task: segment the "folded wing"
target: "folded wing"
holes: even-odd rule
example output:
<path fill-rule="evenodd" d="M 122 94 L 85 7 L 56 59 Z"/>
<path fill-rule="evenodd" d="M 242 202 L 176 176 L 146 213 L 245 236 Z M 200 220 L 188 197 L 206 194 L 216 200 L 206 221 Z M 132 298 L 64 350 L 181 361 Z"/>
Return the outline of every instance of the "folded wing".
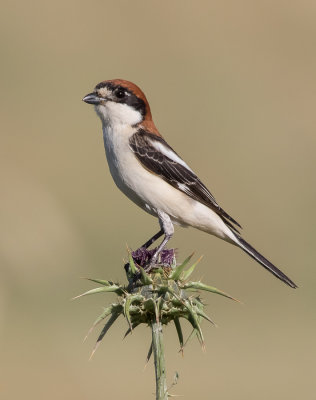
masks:
<path fill-rule="evenodd" d="M 203 204 L 211 209 L 219 215 L 228 226 L 238 232 L 233 223 L 241 228 L 238 222 L 226 213 L 217 203 L 214 197 L 206 187 L 189 167 L 165 141 L 164 139 L 141 129 L 130 138 L 130 146 L 137 158 L 146 169 L 159 176 L 175 188 L 183 192 L 193 199 Z"/>

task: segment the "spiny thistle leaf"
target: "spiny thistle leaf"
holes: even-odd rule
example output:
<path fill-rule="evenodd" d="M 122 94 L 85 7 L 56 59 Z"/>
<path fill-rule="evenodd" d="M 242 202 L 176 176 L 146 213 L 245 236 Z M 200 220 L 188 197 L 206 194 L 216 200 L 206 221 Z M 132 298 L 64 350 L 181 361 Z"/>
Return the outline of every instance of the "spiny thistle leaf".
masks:
<path fill-rule="evenodd" d="M 206 285 L 201 282 L 190 282 L 183 285 L 183 289 L 186 289 L 191 290 L 189 289 L 201 290 L 210 292 L 218 294 L 235 301 L 240 302 L 240 301 L 234 298 L 228 294 L 214 287 Z"/>
<path fill-rule="evenodd" d="M 74 300 L 84 296 L 98 293 L 105 292 L 114 292 L 118 294 L 122 294 L 123 292 L 123 291 L 122 287 L 118 286 L 114 284 L 115 285 L 110 286 L 106 286 L 93 289 L 90 290 L 84 293 L 73 298 L 72 300 Z"/>
<path fill-rule="evenodd" d="M 128 250 L 129 262 L 130 269 L 133 275 L 136 275 L 138 271 L 131 253 L 130 250 Z"/>
<path fill-rule="evenodd" d="M 178 300 L 179 304 L 184 304 L 184 300 L 179 297 L 180 296 L 176 294 L 173 288 L 167 286 L 166 288 L 167 292 L 171 294 L 176 300 L 177 302 Z"/>
<path fill-rule="evenodd" d="M 144 301 L 143 306 L 146 311 L 154 312 L 155 310 L 155 302 L 153 298 L 149 298 Z"/>
<path fill-rule="evenodd" d="M 128 296 L 125 301 L 124 306 L 124 314 L 126 318 L 129 325 L 129 327 L 131 330 L 132 331 L 131 317 L 130 316 L 129 309 L 132 301 L 131 296 Z"/>
<path fill-rule="evenodd" d="M 197 335 L 197 331 L 194 327 L 193 329 L 188 337 L 185 342 L 182 349 L 183 352 L 183 350 L 186 346 L 189 341 L 193 338 L 193 336 Z M 181 352 L 181 349 L 180 350 Z"/>
<path fill-rule="evenodd" d="M 201 310 L 197 309 L 196 312 L 197 315 L 202 317 L 208 321 L 213 325 L 216 327 L 217 327 L 217 324 L 209 317 Z"/>
<path fill-rule="evenodd" d="M 191 315 L 188 319 L 192 326 L 196 326 L 195 329 L 196 331 L 196 335 L 203 350 L 205 349 L 204 337 L 203 336 L 201 328 L 198 321 Z"/>
<path fill-rule="evenodd" d="M 108 321 L 105 325 L 100 334 L 98 338 L 94 348 L 90 356 L 90 360 L 91 359 L 96 351 L 100 344 L 100 343 L 107 332 L 114 323 L 121 313 L 122 312 L 113 312 L 111 315 L 110 319 Z"/>
<path fill-rule="evenodd" d="M 180 345 L 180 351 L 184 351 L 183 350 L 184 343 L 182 330 L 180 322 L 178 317 L 176 317 L 175 319 L 174 317 L 174 322 L 176 329 Z"/>
<path fill-rule="evenodd" d="M 122 306 L 118 304 L 112 304 L 112 305 L 104 309 L 103 313 L 96 319 L 91 327 L 88 332 L 84 339 L 84 341 L 86 340 L 96 326 L 97 325 L 108 316 L 115 310 L 118 312 L 118 308 L 122 310 Z"/>
<path fill-rule="evenodd" d="M 185 281 L 186 280 L 190 277 L 193 272 L 195 268 L 202 259 L 203 257 L 202 255 L 188 270 L 184 271 L 183 276 L 182 274 L 182 279 Z"/>
<path fill-rule="evenodd" d="M 132 331 L 131 317 L 130 312 L 131 310 L 131 306 L 133 302 L 138 301 L 138 302 L 143 300 L 143 296 L 142 296 L 138 294 L 132 294 L 126 296 L 124 304 L 124 314 L 126 318 L 130 328 Z"/>
<path fill-rule="evenodd" d="M 182 273 L 185 267 L 191 259 L 193 257 L 194 253 L 193 253 L 183 261 L 183 263 L 176 267 L 175 268 L 171 274 L 169 275 L 169 279 L 172 280 L 176 281 L 180 279 Z"/>
<path fill-rule="evenodd" d="M 195 312 L 190 303 L 187 299 L 184 303 L 184 304 L 189 311 L 190 314 L 188 318 L 189 321 L 192 325 L 197 331 L 197 335 L 202 346 L 203 348 L 204 346 L 204 338 L 200 327 L 199 320 L 199 319 L 196 312 Z"/>
<path fill-rule="evenodd" d="M 114 284 L 115 283 L 105 280 L 96 279 L 88 278 L 84 278 L 84 279 L 100 284 L 106 286 L 110 286 Z"/>
<path fill-rule="evenodd" d="M 143 284 L 144 285 L 150 285 L 154 282 L 153 281 L 150 276 L 150 275 L 146 273 L 144 269 L 140 266 L 139 269 L 140 269 L 141 277 L 141 281 Z"/>
<path fill-rule="evenodd" d="M 139 325 L 142 323 L 140 321 L 138 322 L 133 323 L 131 327 L 129 327 L 125 334 L 123 338 L 124 339 Z"/>

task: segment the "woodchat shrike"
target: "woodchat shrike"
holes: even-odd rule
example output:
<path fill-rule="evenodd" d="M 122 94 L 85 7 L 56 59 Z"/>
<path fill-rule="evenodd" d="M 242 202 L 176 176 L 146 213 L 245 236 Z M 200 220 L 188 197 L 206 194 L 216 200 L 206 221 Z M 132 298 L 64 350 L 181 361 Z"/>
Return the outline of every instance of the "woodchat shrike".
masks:
<path fill-rule="evenodd" d="M 193 171 L 183 160 L 167 143 L 157 129 L 153 121 L 149 104 L 144 94 L 139 87 L 128 81 L 120 79 L 102 81 L 95 87 L 94 91 L 83 98 L 86 103 L 94 105 L 95 110 L 102 122 L 103 135 L 105 150 L 110 172 L 117 186 L 124 194 L 145 211 L 159 219 L 161 230 L 145 243 L 143 247 L 148 247 L 163 234 L 164 238 L 151 259 L 151 265 L 155 264 L 161 251 L 174 233 L 174 224 L 186 227 L 190 226 L 213 235 L 239 247 L 269 271 L 292 288 L 297 288 L 296 284 L 241 237 L 237 227 L 241 228 L 238 222 L 223 210 L 216 201 L 214 197 Z"/>

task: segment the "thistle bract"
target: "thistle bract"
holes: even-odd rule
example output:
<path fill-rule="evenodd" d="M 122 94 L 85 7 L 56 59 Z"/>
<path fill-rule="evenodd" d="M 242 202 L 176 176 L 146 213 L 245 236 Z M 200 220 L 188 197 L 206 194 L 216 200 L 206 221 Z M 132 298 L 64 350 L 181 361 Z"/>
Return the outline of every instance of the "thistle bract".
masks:
<path fill-rule="evenodd" d="M 86 292 L 76 298 L 91 294 L 106 292 L 115 292 L 118 296 L 116 302 L 106 307 L 103 312 L 96 320 L 90 329 L 88 334 L 102 321 L 107 320 L 98 338 L 93 354 L 109 329 L 120 315 L 124 316 L 128 324 L 128 328 L 125 334 L 125 337 L 140 324 L 145 324 L 151 326 L 153 322 L 165 325 L 173 322 L 179 338 L 180 350 L 183 350 L 184 345 L 191 337 L 196 335 L 200 343 L 204 348 L 204 340 L 200 324 L 203 318 L 215 325 L 211 319 L 204 311 L 204 305 L 199 295 L 199 291 L 207 291 L 233 299 L 231 296 L 215 288 L 198 281 L 189 281 L 190 277 L 201 258 L 189 266 L 193 253 L 179 265 L 176 264 L 175 253 L 174 249 L 163 250 L 157 264 L 151 267 L 150 271 L 146 272 L 146 267 L 150 263 L 150 259 L 155 250 L 149 250 L 142 248 L 134 252 L 129 252 L 129 258 L 125 268 L 128 281 L 128 285 L 121 285 L 108 280 L 88 279 L 102 286 Z M 189 321 L 193 330 L 186 342 L 184 340 L 180 320 L 182 319 Z"/>

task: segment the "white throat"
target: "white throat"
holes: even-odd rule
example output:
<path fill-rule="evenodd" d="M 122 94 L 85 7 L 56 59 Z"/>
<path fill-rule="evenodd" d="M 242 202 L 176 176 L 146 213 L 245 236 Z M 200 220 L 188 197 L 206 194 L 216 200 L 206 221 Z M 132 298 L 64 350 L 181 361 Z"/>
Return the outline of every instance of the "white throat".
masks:
<path fill-rule="evenodd" d="M 121 125 L 126 125 L 133 126 L 141 122 L 142 116 L 140 112 L 136 110 L 132 107 L 126 104 L 117 103 L 112 101 L 106 101 L 104 105 L 100 104 L 95 106 L 95 110 L 97 114 L 100 118 L 104 126 L 111 126 L 113 127 Z"/>

